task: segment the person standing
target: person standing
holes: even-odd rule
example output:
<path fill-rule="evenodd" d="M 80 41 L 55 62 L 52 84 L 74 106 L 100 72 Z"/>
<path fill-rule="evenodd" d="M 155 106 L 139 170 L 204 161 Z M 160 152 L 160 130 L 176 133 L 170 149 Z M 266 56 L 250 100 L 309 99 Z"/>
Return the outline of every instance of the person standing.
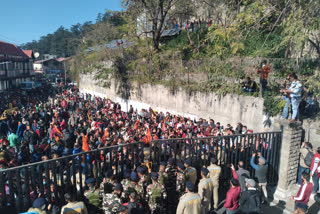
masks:
<path fill-rule="evenodd" d="M 293 74 L 289 74 L 289 76 L 291 83 L 290 88 L 288 89 L 281 90 L 281 92 L 285 93 L 290 94 L 292 110 L 292 118 L 291 118 L 290 122 L 294 122 L 297 118 L 299 111 L 299 106 L 301 101 L 301 97 L 302 85 L 298 79 L 296 74 L 292 73 Z"/>
<path fill-rule="evenodd" d="M 105 213 L 115 213 L 119 212 L 119 209 L 122 204 L 121 197 L 122 186 L 119 182 L 114 188 L 114 189 L 113 193 L 111 193 L 103 194 L 103 201 L 102 206 Z"/>
<path fill-rule="evenodd" d="M 314 184 L 312 193 L 316 194 L 318 190 L 319 184 L 319 173 L 318 169 L 320 165 L 319 166 L 320 160 L 320 147 L 318 147 L 315 155 L 314 155 L 310 169 L 311 173 L 310 175 L 312 176 L 313 184 Z"/>
<path fill-rule="evenodd" d="M 250 177 L 250 175 L 249 171 L 244 169 L 244 165 L 243 161 L 239 161 L 238 166 L 237 174 L 238 176 L 241 188 L 241 192 L 245 191 L 246 189 L 246 184 L 245 179 Z"/>
<path fill-rule="evenodd" d="M 228 190 L 225 202 L 224 207 L 226 210 L 226 214 L 233 214 L 238 213 L 239 209 L 239 198 L 241 191 L 241 189 L 239 181 L 238 176 L 234 167 L 232 163 L 231 167 L 233 176 L 230 181 L 231 188 Z"/>
<path fill-rule="evenodd" d="M 260 69 L 258 69 L 257 73 L 260 74 L 260 79 L 261 95 L 263 96 L 265 91 L 267 90 L 267 86 L 268 82 L 267 83 L 268 75 L 269 74 L 271 69 L 269 65 L 267 65 L 267 61 L 265 59 L 262 63 L 262 68 Z"/>
<path fill-rule="evenodd" d="M 131 192 L 129 196 L 129 202 L 124 204 L 122 204 L 128 208 L 128 214 L 140 214 L 144 213 L 143 206 L 138 201 L 138 197 L 139 197 L 136 192 Z"/>
<path fill-rule="evenodd" d="M 185 162 L 186 171 L 186 175 L 187 181 L 189 181 L 193 183 L 193 185 L 195 185 L 197 178 L 197 170 L 193 167 L 191 165 L 191 159 L 187 159 Z"/>
<path fill-rule="evenodd" d="M 301 183 L 301 176 L 303 172 L 311 173 L 310 172 L 310 167 L 312 162 L 313 156 L 308 155 L 308 154 L 310 151 L 312 155 L 313 154 L 310 148 L 311 147 L 308 142 L 303 142 L 300 149 L 300 158 L 298 171 L 297 184 L 299 187 Z M 310 159 L 311 157 L 310 164 L 308 163 L 306 163 L 310 161 L 306 159 Z"/>
<path fill-rule="evenodd" d="M 152 172 L 151 175 L 152 184 L 148 185 L 146 191 L 146 200 L 148 203 L 151 213 L 151 214 L 164 212 L 164 203 L 162 203 L 166 200 L 167 196 L 166 191 L 163 185 L 161 185 L 158 181 L 158 177 L 159 177 L 158 173 L 154 172 Z"/>
<path fill-rule="evenodd" d="M 266 164 L 266 160 L 262 157 L 260 153 L 257 155 L 259 156 L 258 161 L 258 165 L 254 163 L 256 155 L 256 154 L 255 152 L 252 156 L 250 163 L 250 164 L 255 170 L 255 175 L 256 179 L 258 182 L 259 188 L 262 189 L 263 195 L 263 201 L 266 202 L 268 196 L 267 195 L 267 191 L 266 187 L 267 185 L 267 181 L 268 165 Z"/>
<path fill-rule="evenodd" d="M 35 199 L 32 205 L 32 208 L 28 209 L 28 213 L 34 213 L 43 214 L 47 214 L 50 212 L 46 210 L 46 205 L 47 201 L 43 198 L 41 197 L 36 199 Z"/>
<path fill-rule="evenodd" d="M 202 209 L 201 213 L 203 214 L 207 214 L 208 211 L 211 210 L 211 199 L 213 190 L 213 186 L 212 179 L 207 177 L 209 173 L 209 170 L 206 168 L 202 168 L 201 173 L 201 179 L 198 185 L 198 192 L 200 196 L 202 204 Z"/>
<path fill-rule="evenodd" d="M 84 192 L 84 195 L 88 201 L 88 206 L 90 206 L 90 210 L 100 211 L 100 204 L 99 189 L 96 189 L 95 186 L 96 181 L 95 178 L 89 178 L 85 181 L 88 186 L 89 189 L 88 190 Z"/>
<path fill-rule="evenodd" d="M 69 193 L 65 193 L 64 195 L 65 201 L 66 199 L 67 204 L 63 206 L 61 210 L 61 214 L 71 214 L 75 213 L 84 214 L 88 214 L 88 213 L 87 209 L 85 205 L 81 200 L 80 202 L 76 201 L 75 200 L 74 194 Z"/>
<path fill-rule="evenodd" d="M 242 214 L 257 214 L 261 213 L 261 194 L 256 188 L 256 182 L 252 179 L 246 178 L 245 181 L 246 189 L 244 192 L 243 190 L 239 201 L 240 209 Z"/>
<path fill-rule="evenodd" d="M 194 192 L 195 188 L 194 184 L 192 182 L 188 181 L 186 183 L 186 194 L 185 194 L 180 198 L 176 214 L 200 214 L 201 212 L 201 199 L 199 194 Z"/>
<path fill-rule="evenodd" d="M 219 185 L 219 179 L 221 172 L 221 167 L 217 165 L 218 161 L 216 158 L 211 158 L 210 163 L 211 161 L 211 165 L 208 168 L 210 175 L 211 180 L 212 178 L 213 186 L 213 204 L 214 209 L 217 209 L 218 207 L 219 197 L 218 193 Z"/>
<path fill-rule="evenodd" d="M 313 186 L 313 185 L 310 181 L 309 183 L 310 177 L 309 173 L 303 172 L 301 176 L 302 181 L 303 181 L 301 186 L 296 196 L 292 196 L 290 199 L 295 201 L 295 214 L 306 214 L 308 210 L 308 203 L 312 192 Z"/>
<path fill-rule="evenodd" d="M 179 162 L 177 165 L 178 170 L 177 168 L 176 183 L 176 190 L 178 194 L 178 197 L 181 197 L 185 192 L 186 178 L 185 174 L 184 170 L 185 172 L 185 167 L 183 163 Z"/>
<path fill-rule="evenodd" d="M 10 147 L 13 147 L 15 151 L 16 154 L 18 154 L 20 150 L 20 141 L 18 137 L 19 136 L 14 133 L 15 132 L 10 132 L 12 133 L 8 136 L 8 140 L 10 143 Z"/>

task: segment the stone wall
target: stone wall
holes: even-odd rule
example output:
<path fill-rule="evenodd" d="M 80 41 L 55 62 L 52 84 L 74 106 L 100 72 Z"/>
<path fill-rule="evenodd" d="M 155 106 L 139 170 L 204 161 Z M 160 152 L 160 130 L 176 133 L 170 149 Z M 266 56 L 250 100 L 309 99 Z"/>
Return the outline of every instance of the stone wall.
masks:
<path fill-rule="evenodd" d="M 264 123 L 267 119 L 263 113 L 263 99 L 249 96 L 229 95 L 222 97 L 220 97 L 214 93 L 204 93 L 198 92 L 190 94 L 181 88 L 173 91 L 162 85 L 153 85 L 147 84 L 140 86 L 136 84 L 131 86 L 130 97 L 128 101 L 121 99 L 117 92 L 116 82 L 112 82 L 110 88 L 103 88 L 98 85 L 97 81 L 93 80 L 92 75 L 82 75 L 80 82 L 80 90 L 84 92 L 91 93 L 100 96 L 108 97 L 122 104 L 122 109 L 127 110 L 131 104 L 138 109 L 151 107 L 158 111 L 177 113 L 187 117 L 212 119 L 225 125 L 229 123 L 234 126 L 239 122 L 247 125 L 249 129 L 253 129 L 255 132 L 264 131 Z"/>
<path fill-rule="evenodd" d="M 81 91 L 103 97 L 108 97 L 117 102 L 121 103 L 123 110 L 127 110 L 131 104 L 136 109 L 148 108 L 151 107 L 158 111 L 169 112 L 192 118 L 201 118 L 212 119 L 225 125 L 229 123 L 234 126 L 239 122 L 243 123 L 256 132 L 279 130 L 274 122 L 280 118 L 268 118 L 263 112 L 263 99 L 249 96 L 230 95 L 220 97 L 214 93 L 204 93 L 198 92 L 190 94 L 181 88 L 174 91 L 162 85 L 152 85 L 148 84 L 142 85 L 132 84 L 130 92 L 130 100 L 125 100 L 121 99 L 118 93 L 116 83 L 112 82 L 110 88 L 106 88 L 99 86 L 98 82 L 94 79 L 92 74 L 87 75 L 81 75 L 80 82 L 80 87 Z M 304 120 L 302 124 L 304 131 L 303 136 L 305 140 L 311 142 L 315 148 L 320 146 L 320 138 L 318 137 L 320 132 L 320 121 Z"/>

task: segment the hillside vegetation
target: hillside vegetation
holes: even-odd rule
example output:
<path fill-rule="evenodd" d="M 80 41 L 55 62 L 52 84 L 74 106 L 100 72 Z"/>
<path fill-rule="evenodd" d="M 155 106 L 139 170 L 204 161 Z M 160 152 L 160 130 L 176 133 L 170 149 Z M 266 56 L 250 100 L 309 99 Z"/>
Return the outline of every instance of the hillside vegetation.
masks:
<path fill-rule="evenodd" d="M 80 27 L 80 33 L 74 33 L 76 44 L 66 53 L 61 53 L 53 48 L 51 53 L 65 56 L 74 55 L 69 68 L 76 73 L 97 71 L 96 78 L 101 80 L 103 86 L 108 87 L 110 79 L 119 79 L 119 94 L 128 99 L 130 87 L 130 82 L 134 81 L 142 83 L 163 84 L 174 90 L 181 87 L 191 92 L 195 91 L 216 92 L 222 96 L 227 93 L 241 94 L 240 81 L 247 76 L 257 80 L 256 70 L 260 67 L 261 59 L 267 59 L 272 68 L 269 83 L 269 91 L 267 95 L 265 104 L 268 112 L 273 116 L 282 110 L 283 103 L 279 94 L 279 84 L 289 72 L 296 72 L 304 84 L 306 90 L 320 96 L 319 58 L 320 54 L 320 0 L 302 0 L 298 1 L 288 0 L 218 0 L 209 1 L 200 0 L 195 4 L 193 0 L 123 0 L 124 13 L 110 12 L 98 16 L 97 23 L 90 24 L 88 28 Z M 127 39 L 135 44 L 127 48 L 120 47 L 112 49 L 102 48 L 89 52 L 88 47 L 96 46 L 107 43 L 114 39 Z M 166 38 L 161 37 L 162 30 L 178 27 L 182 30 L 178 36 Z M 199 21 L 200 12 L 212 9 L 211 16 Z M 141 15 L 145 15 L 147 24 L 143 27 L 136 21 L 141 19 Z M 47 35 L 37 42 L 35 47 L 39 46 L 51 36 Z M 112 67 L 104 66 L 106 61 L 112 62 Z M 64 37 L 65 42 L 73 41 L 73 35 L 70 39 Z M 208 27 L 209 18 L 213 20 L 212 25 Z M 250 96 L 258 96 L 260 93 L 254 93 Z M 214 8 L 223 8 L 221 11 Z M 68 31 L 72 34 L 73 28 Z M 187 25 L 192 21 L 193 25 Z M 57 34 L 62 31 L 58 29 Z M 53 42 L 52 47 L 56 47 Z"/>

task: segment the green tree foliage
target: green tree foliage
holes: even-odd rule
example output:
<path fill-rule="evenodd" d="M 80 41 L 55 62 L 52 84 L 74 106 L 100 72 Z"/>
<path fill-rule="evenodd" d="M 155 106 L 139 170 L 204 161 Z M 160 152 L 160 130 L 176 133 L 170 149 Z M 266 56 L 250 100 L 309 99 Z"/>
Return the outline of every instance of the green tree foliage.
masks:
<path fill-rule="evenodd" d="M 180 1 L 185 2 L 182 0 L 123 0 L 123 4 L 127 10 L 127 14 L 129 19 L 133 20 L 133 25 L 128 26 L 136 29 L 136 24 L 144 25 L 142 28 L 142 32 L 137 36 L 152 34 L 152 46 L 154 50 L 158 51 L 160 43 L 161 35 L 164 29 L 166 21 L 169 17 L 169 15 L 173 10 L 174 6 Z M 133 30 L 134 35 L 130 36 L 136 36 L 138 32 Z M 136 22 L 138 18 L 142 20 L 140 21 Z"/>

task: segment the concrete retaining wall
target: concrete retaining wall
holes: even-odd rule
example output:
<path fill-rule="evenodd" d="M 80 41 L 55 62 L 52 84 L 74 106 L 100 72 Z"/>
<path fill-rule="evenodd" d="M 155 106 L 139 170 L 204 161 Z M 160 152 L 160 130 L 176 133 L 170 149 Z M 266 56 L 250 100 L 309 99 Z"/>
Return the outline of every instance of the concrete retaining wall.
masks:
<path fill-rule="evenodd" d="M 162 85 L 152 85 L 148 84 L 142 85 L 133 84 L 131 87 L 129 100 L 123 100 L 117 93 L 116 83 L 112 80 L 110 88 L 106 88 L 99 86 L 98 82 L 94 79 L 92 74 L 81 75 L 80 80 L 80 91 L 93 94 L 97 96 L 107 97 L 121 104 L 123 110 L 128 110 L 131 105 L 139 110 L 143 108 L 148 110 L 149 106 L 158 111 L 167 112 L 181 115 L 193 119 L 203 118 L 212 119 L 225 125 L 229 123 L 234 127 L 239 121 L 255 132 L 278 130 L 274 123 L 278 118 L 267 118 L 263 111 L 263 99 L 249 96 L 229 95 L 220 97 L 214 93 L 206 93 L 198 92 L 190 94 L 184 90 L 180 89 L 173 91 Z M 303 125 L 305 140 L 311 142 L 315 147 L 320 146 L 320 139 L 318 135 L 320 132 L 320 121 L 303 120 Z"/>

